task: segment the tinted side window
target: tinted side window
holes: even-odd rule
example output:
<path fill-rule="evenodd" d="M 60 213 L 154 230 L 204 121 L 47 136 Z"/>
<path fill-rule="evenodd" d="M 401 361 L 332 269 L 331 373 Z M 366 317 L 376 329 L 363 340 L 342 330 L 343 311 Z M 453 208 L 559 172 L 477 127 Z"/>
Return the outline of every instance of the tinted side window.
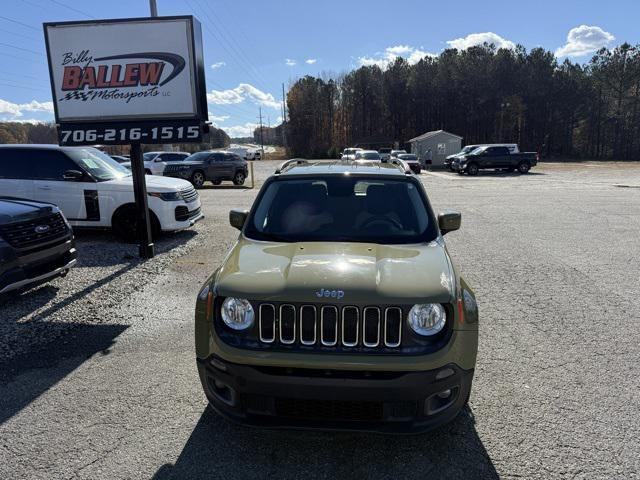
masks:
<path fill-rule="evenodd" d="M 509 149 L 506 147 L 492 147 L 490 153 L 493 155 L 508 155 L 509 153 Z"/>
<path fill-rule="evenodd" d="M 225 155 L 220 153 L 215 153 L 211 155 L 210 160 L 216 162 L 220 162 L 225 160 Z"/>
<path fill-rule="evenodd" d="M 0 149 L 0 178 L 5 179 L 27 179 L 31 178 L 31 173 L 33 169 L 30 164 L 29 157 L 30 150 L 16 149 Z"/>
<path fill-rule="evenodd" d="M 236 154 L 226 154 L 226 158 L 227 160 L 237 162 L 241 161 L 241 158 Z"/>
<path fill-rule="evenodd" d="M 64 180 L 64 172 L 68 170 L 76 170 L 83 171 L 80 167 L 63 153 L 55 150 L 34 150 L 30 152 L 30 162 L 32 170 L 31 178 L 38 180 L 56 180 L 60 181 Z"/>

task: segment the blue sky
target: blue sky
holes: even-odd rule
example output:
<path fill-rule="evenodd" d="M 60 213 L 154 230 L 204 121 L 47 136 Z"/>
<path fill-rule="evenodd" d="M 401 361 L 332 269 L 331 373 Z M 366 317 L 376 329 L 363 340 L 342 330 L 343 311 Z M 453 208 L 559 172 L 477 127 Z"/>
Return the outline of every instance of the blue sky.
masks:
<path fill-rule="evenodd" d="M 555 52 L 560 58 L 569 57 L 576 61 L 587 61 L 593 51 L 602 46 L 614 46 L 626 41 L 633 44 L 640 43 L 640 0 L 537 0 L 532 2 L 504 1 L 435 1 L 325 0 L 314 2 L 301 0 L 245 1 L 237 0 L 157 0 L 160 15 L 193 14 L 202 22 L 206 57 L 209 107 L 212 122 L 234 136 L 249 135 L 257 121 L 258 107 L 262 106 L 264 121 L 275 125 L 281 118 L 282 83 L 288 84 L 303 75 L 336 74 L 364 64 L 376 63 L 382 66 L 391 58 L 401 55 L 413 62 L 425 55 L 436 55 L 449 46 L 464 48 L 487 39 L 507 47 L 521 43 L 528 49 L 539 46 Z M 36 121 L 52 119 L 52 108 L 41 23 L 46 21 L 147 16 L 148 0 L 3 0 L 0 12 L 0 120 Z"/>

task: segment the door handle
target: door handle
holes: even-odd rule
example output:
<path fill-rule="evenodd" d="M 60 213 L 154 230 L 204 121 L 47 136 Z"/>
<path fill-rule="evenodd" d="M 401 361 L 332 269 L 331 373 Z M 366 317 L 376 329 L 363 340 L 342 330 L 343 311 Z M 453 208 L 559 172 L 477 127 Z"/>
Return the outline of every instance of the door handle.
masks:
<path fill-rule="evenodd" d="M 51 187 L 49 186 L 39 186 L 38 189 L 43 190 L 51 190 Z"/>

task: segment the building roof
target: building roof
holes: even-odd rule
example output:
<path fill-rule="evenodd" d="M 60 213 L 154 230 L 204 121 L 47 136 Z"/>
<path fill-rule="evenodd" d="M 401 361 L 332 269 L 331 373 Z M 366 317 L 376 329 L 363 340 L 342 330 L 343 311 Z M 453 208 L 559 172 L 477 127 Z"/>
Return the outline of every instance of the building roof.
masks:
<path fill-rule="evenodd" d="M 370 175 L 405 176 L 406 174 L 398 165 L 386 162 L 372 161 L 339 161 L 322 162 L 303 164 L 299 164 L 282 171 L 281 175 L 293 176 L 294 175 L 329 175 L 333 174 Z"/>
<path fill-rule="evenodd" d="M 464 137 L 459 136 L 443 130 L 438 130 L 434 131 L 430 131 L 409 140 L 409 142 L 412 142 L 421 140 L 429 138 L 437 135 L 443 133 L 447 135 L 461 139 Z"/>

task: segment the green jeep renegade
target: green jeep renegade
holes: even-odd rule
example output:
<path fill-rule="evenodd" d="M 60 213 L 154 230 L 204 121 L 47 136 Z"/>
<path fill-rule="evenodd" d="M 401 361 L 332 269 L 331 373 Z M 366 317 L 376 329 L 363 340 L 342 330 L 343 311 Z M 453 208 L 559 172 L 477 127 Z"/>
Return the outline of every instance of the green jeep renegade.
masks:
<path fill-rule="evenodd" d="M 476 358 L 478 338 L 478 313 L 474 294 L 454 267 L 442 236 L 460 227 L 460 213 L 444 212 L 435 217 L 423 186 L 403 162 L 359 164 L 347 162 L 309 164 L 305 161 L 286 161 L 263 185 L 250 211 L 230 211 L 230 223 L 242 232 L 224 262 L 204 284 L 196 303 L 195 338 L 198 369 L 203 388 L 212 407 L 223 416 L 244 424 L 272 427 L 361 430 L 385 432 L 413 432 L 429 430 L 454 418 L 468 402 Z"/>

